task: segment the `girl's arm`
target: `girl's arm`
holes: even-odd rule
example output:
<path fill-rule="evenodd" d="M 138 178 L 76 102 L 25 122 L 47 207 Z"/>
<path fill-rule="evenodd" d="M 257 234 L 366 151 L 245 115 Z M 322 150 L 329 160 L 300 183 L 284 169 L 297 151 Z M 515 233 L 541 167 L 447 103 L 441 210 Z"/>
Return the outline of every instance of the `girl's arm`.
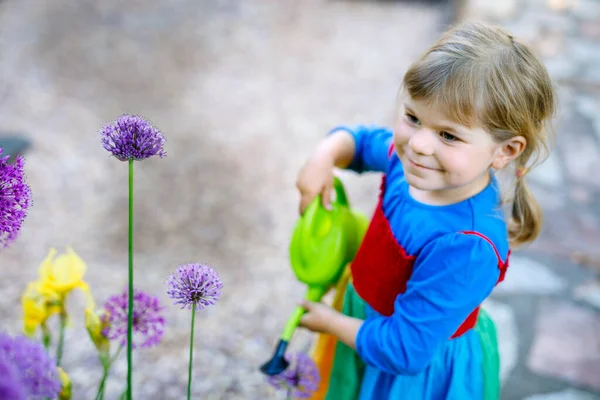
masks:
<path fill-rule="evenodd" d="M 490 244 L 478 237 L 456 233 L 444 236 L 427 245 L 421 252 L 415 263 L 413 272 L 405 293 L 398 296 L 395 303 L 393 316 L 366 319 L 359 327 L 356 336 L 356 349 L 361 358 L 367 363 L 391 374 L 417 374 L 424 370 L 439 349 L 447 341 L 466 318 L 492 291 L 499 277 L 498 260 Z M 345 324 L 351 331 L 354 325 L 348 321 L 340 322 L 338 328 Z"/>
<path fill-rule="evenodd" d="M 363 128 L 351 129 L 344 127 L 338 127 L 331 131 L 329 135 L 319 143 L 316 150 L 301 169 L 297 178 L 296 185 L 301 195 L 299 207 L 301 215 L 318 193 L 322 195 L 323 206 L 330 207 L 334 178 L 334 167 L 353 169 L 357 172 L 369 171 L 385 171 L 388 159 L 387 155 L 392 136 L 391 132 L 382 128 Z"/>
<path fill-rule="evenodd" d="M 338 126 L 331 130 L 328 136 L 320 145 L 320 150 L 336 149 L 329 154 L 335 154 L 335 166 L 340 168 L 349 169 L 360 173 L 368 171 L 374 171 L 385 172 L 387 166 L 389 150 L 392 141 L 393 133 L 386 128 L 374 126 L 369 127 L 365 126 L 360 126 L 352 128 L 344 126 Z"/>

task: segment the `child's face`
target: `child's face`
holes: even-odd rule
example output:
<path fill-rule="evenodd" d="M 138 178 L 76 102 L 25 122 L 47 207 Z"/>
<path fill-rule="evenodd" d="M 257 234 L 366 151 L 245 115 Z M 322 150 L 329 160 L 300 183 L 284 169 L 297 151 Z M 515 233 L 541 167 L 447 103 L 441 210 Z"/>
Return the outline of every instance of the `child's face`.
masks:
<path fill-rule="evenodd" d="M 506 154 L 506 144 L 496 143 L 490 133 L 479 127 L 467 127 L 450 121 L 443 113 L 424 102 L 411 99 L 410 96 L 404 96 L 400 105 L 400 114 L 394 130 L 394 141 L 395 149 L 403 165 L 407 181 L 416 191 L 429 192 L 429 198 L 439 202 L 450 202 L 471 196 L 482 190 L 489 182 L 488 170 L 492 167 L 498 169 L 503 167 L 521 152 L 510 150 L 513 154 Z"/>

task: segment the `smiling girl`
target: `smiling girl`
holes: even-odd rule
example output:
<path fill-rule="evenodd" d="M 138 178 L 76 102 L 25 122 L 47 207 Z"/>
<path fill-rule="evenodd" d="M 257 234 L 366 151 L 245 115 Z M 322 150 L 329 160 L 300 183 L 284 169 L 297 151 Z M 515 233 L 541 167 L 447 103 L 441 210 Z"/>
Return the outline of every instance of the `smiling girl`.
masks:
<path fill-rule="evenodd" d="M 405 74 L 399 96 L 399 115 L 393 131 L 376 127 L 337 127 L 324 139 L 299 173 L 297 185 L 301 195 L 300 207 L 301 213 L 316 195 L 322 194 L 325 205 L 329 204 L 335 166 L 361 172 L 376 171 L 384 173 L 378 204 L 362 244 L 351 267 L 351 283 L 346 291 L 344 312 L 340 313 L 323 303 L 302 302 L 307 311 L 300 324 L 313 331 L 334 335 L 339 340 L 328 386 L 327 399 L 483 399 L 484 385 L 499 377 L 484 376 L 484 344 L 474 328 L 480 317 L 480 305 L 504 277 L 509 263 L 510 247 L 533 241 L 541 229 L 541 210 L 524 183 L 524 175 L 548 148 L 549 135 L 545 127 L 556 109 L 553 88 L 546 69 L 530 49 L 503 30 L 478 23 L 468 23 L 448 31 Z M 494 172 L 514 166 L 514 189 L 505 197 L 501 192 Z M 503 204 L 509 204 L 510 215 L 505 219 Z"/>

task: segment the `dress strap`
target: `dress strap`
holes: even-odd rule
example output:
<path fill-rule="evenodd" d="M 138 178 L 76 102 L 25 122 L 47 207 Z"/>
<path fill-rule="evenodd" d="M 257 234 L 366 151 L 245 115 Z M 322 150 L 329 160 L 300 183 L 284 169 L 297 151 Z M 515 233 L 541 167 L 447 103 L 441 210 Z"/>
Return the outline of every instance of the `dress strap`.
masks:
<path fill-rule="evenodd" d="M 479 237 L 483 239 L 489 243 L 492 247 L 496 255 L 498 262 L 498 267 L 500 270 L 500 275 L 498 281 L 499 282 L 503 281 L 505 276 L 506 270 L 509 265 L 509 260 L 511 253 L 510 248 L 507 255 L 506 261 L 503 261 L 501 256 L 497 248 L 491 240 L 486 236 L 478 232 L 474 231 L 462 231 L 461 233 L 469 235 L 474 235 Z"/>
<path fill-rule="evenodd" d="M 506 262 L 503 261 L 501 257 L 499 252 L 494 244 L 489 238 L 482 234 L 478 232 L 474 231 L 461 231 L 462 234 L 478 236 L 488 242 L 492 247 L 497 257 L 498 263 L 498 267 L 500 271 L 499 277 L 497 283 L 503 281 L 505 276 L 506 270 L 508 267 L 511 252 L 509 249 L 507 257 Z M 465 320 L 455 333 L 452 335 L 451 339 L 458 337 L 476 325 L 479 313 L 479 305 Z"/>

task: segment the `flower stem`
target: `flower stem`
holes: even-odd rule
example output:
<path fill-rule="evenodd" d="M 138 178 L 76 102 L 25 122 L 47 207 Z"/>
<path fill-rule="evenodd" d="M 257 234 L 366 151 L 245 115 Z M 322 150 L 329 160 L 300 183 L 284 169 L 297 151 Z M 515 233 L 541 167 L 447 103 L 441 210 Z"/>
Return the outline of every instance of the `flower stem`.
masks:
<path fill-rule="evenodd" d="M 63 353 L 65 335 L 65 331 L 67 322 L 67 315 L 64 303 L 63 301 L 63 306 L 61 307 L 60 316 L 60 324 L 59 339 L 57 347 L 57 353 L 56 358 L 57 362 L 57 366 L 60 366 L 61 364 Z"/>
<path fill-rule="evenodd" d="M 108 376 L 110 368 L 111 367 L 103 362 L 103 375 L 100 383 L 99 386 L 95 400 L 103 400 L 104 396 L 104 392 L 106 380 Z"/>
<path fill-rule="evenodd" d="M 50 331 L 45 323 L 44 322 L 41 326 L 43 337 L 43 344 L 47 351 L 50 347 L 51 343 L 51 335 Z"/>
<path fill-rule="evenodd" d="M 128 319 L 127 342 L 127 399 L 132 400 L 132 344 L 133 312 L 133 260 L 133 190 L 134 162 L 133 160 L 129 160 L 129 221 L 128 244 L 129 289 L 128 292 Z"/>
<path fill-rule="evenodd" d="M 108 354 L 100 355 L 100 360 L 103 367 L 103 374 L 95 400 L 104 400 L 104 393 L 106 381 L 108 377 L 112 365 L 117 358 L 121 351 L 124 346 L 120 346 L 115 353 L 110 359 L 108 356 Z"/>
<path fill-rule="evenodd" d="M 192 375 L 193 357 L 194 337 L 195 315 L 196 307 L 195 302 L 192 307 L 191 329 L 190 340 L 189 360 L 188 377 L 188 387 L 187 396 L 188 400 L 192 399 L 191 398 L 191 391 Z"/>

